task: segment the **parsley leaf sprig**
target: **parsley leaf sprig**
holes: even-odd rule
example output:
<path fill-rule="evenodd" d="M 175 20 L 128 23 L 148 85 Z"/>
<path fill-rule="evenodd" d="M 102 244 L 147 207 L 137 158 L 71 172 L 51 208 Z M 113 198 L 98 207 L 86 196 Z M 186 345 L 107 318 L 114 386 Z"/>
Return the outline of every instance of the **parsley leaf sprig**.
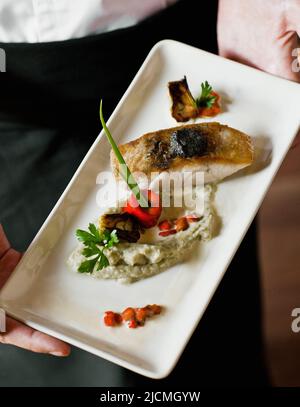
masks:
<path fill-rule="evenodd" d="M 196 104 L 198 108 L 200 107 L 204 107 L 211 108 L 216 101 L 216 96 L 212 94 L 213 89 L 212 88 L 210 84 L 206 81 L 202 83 L 201 84 L 201 93 L 200 97 L 196 98 Z"/>
<path fill-rule="evenodd" d="M 76 232 L 77 239 L 83 243 L 85 247 L 82 252 L 83 256 L 84 256 L 88 259 L 81 263 L 78 269 L 79 273 L 90 273 L 94 271 L 95 265 L 97 270 L 101 270 L 109 265 L 109 261 L 104 253 L 104 248 L 110 248 L 119 242 L 116 229 L 111 232 L 107 230 L 99 231 L 94 224 L 90 223 L 88 228 L 89 232 L 84 230 L 78 229 Z"/>

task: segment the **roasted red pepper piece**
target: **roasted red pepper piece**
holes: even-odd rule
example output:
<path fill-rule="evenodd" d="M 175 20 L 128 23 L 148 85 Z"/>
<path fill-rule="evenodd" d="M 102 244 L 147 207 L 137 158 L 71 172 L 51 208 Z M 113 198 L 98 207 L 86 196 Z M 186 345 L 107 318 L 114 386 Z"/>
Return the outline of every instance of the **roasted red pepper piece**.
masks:
<path fill-rule="evenodd" d="M 174 229 L 170 230 L 164 231 L 159 232 L 159 236 L 166 237 L 173 234 L 175 234 L 178 232 Z"/>
<path fill-rule="evenodd" d="M 144 325 L 147 315 L 147 310 L 144 308 L 136 308 L 135 313 L 136 319 L 139 325 Z"/>
<path fill-rule="evenodd" d="M 157 315 L 161 313 L 162 309 L 162 307 L 156 304 L 152 304 L 154 305 L 150 305 L 148 306 L 155 315 Z"/>
<path fill-rule="evenodd" d="M 211 117 L 215 116 L 221 112 L 220 101 L 220 96 L 217 92 L 213 91 L 210 93 L 217 98 L 211 107 L 200 107 L 199 110 L 199 117 Z"/>
<path fill-rule="evenodd" d="M 175 222 L 175 227 L 177 232 L 183 231 L 187 229 L 189 226 L 188 222 L 186 218 L 187 217 L 180 217 L 182 218 L 178 218 Z"/>
<path fill-rule="evenodd" d="M 110 311 L 106 311 L 104 315 L 104 322 L 106 326 L 110 326 L 112 327 L 120 325 L 123 322 L 127 322 L 128 327 L 134 329 L 145 324 L 147 318 L 160 314 L 162 310 L 161 306 L 154 304 L 139 308 L 135 308 L 129 307 L 124 310 L 121 314 Z"/>
<path fill-rule="evenodd" d="M 186 218 L 189 223 L 192 222 L 197 222 L 202 218 L 197 216 L 197 215 L 190 214 L 192 215 L 187 215 Z"/>
<path fill-rule="evenodd" d="M 123 314 L 121 314 L 124 321 L 130 321 L 130 320 L 135 318 L 135 310 L 133 308 L 129 307 L 125 309 L 122 313 Z"/>
<path fill-rule="evenodd" d="M 128 326 L 129 328 L 133 328 L 133 329 L 138 327 L 138 324 L 136 320 L 134 319 L 133 319 L 128 322 Z"/>
<path fill-rule="evenodd" d="M 162 231 L 164 231 L 172 229 L 173 225 L 169 220 L 164 220 L 158 224 L 158 228 Z"/>
<path fill-rule="evenodd" d="M 153 191 L 149 190 L 143 192 L 148 199 L 149 203 L 149 207 L 142 208 L 139 204 L 134 194 L 131 195 L 126 205 L 123 209 L 123 211 L 128 213 L 132 215 L 138 219 L 140 224 L 145 228 L 150 228 L 156 225 L 161 214 L 162 208 L 159 195 Z"/>
<path fill-rule="evenodd" d="M 112 311 L 106 311 L 104 315 L 104 322 L 106 326 L 110 326 L 113 327 L 120 324 L 122 322 L 122 318 L 121 315 Z"/>

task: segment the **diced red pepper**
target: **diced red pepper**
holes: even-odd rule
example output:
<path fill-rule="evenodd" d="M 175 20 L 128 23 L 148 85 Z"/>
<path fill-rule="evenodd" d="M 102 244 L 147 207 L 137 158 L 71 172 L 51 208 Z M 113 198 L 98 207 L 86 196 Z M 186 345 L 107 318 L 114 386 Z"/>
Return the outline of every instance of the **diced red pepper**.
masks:
<path fill-rule="evenodd" d="M 124 321 L 129 321 L 135 318 L 135 310 L 131 307 L 129 307 L 125 309 L 122 313 L 122 317 Z"/>
<path fill-rule="evenodd" d="M 150 317 L 154 315 L 154 312 L 151 305 L 146 305 L 148 306 L 144 307 L 144 309 L 146 313 L 147 317 Z"/>
<path fill-rule="evenodd" d="M 123 209 L 126 212 L 136 217 L 144 228 L 150 228 L 156 225 L 161 214 L 162 208 L 159 195 L 153 191 L 150 190 L 141 192 L 148 196 L 149 207 L 142 208 L 139 204 L 134 194 L 131 195 L 126 205 Z"/>
<path fill-rule="evenodd" d="M 147 310 L 144 308 L 136 308 L 135 313 L 136 319 L 139 324 L 140 325 L 144 325 L 147 315 Z"/>
<path fill-rule="evenodd" d="M 123 322 L 127 322 L 129 328 L 135 329 L 139 326 L 143 326 L 147 318 L 154 316 L 152 315 L 157 315 L 161 313 L 162 307 L 158 305 L 154 304 L 152 305 L 148 305 L 144 307 L 140 308 L 135 308 L 129 307 L 124 310 L 122 314 L 116 313 L 112 311 L 106 311 L 104 317 L 104 321 L 105 325 L 113 327 L 118 325 Z"/>
<path fill-rule="evenodd" d="M 215 101 L 211 107 L 205 107 L 199 108 L 199 117 L 211 117 L 215 116 L 220 113 L 221 109 L 219 102 L 221 98 L 220 99 L 220 95 L 217 92 L 213 91 L 212 90 L 211 95 L 216 96 L 216 100 Z"/>
<path fill-rule="evenodd" d="M 175 234 L 178 232 L 174 229 L 170 230 L 164 231 L 159 232 L 159 235 L 163 237 L 166 237 L 173 234 Z"/>
<path fill-rule="evenodd" d="M 121 323 L 122 321 L 121 315 L 117 313 L 115 313 L 111 311 L 106 311 L 104 315 L 104 322 L 106 326 L 112 326 L 112 327 L 117 325 Z"/>
<path fill-rule="evenodd" d="M 162 307 L 156 304 L 151 305 L 149 306 L 154 314 L 157 315 L 161 313 L 162 309 Z"/>
<path fill-rule="evenodd" d="M 130 328 L 134 329 L 138 327 L 138 324 L 136 320 L 134 319 L 133 319 L 129 321 L 128 326 Z"/>
<path fill-rule="evenodd" d="M 190 214 L 192 215 L 186 215 L 186 218 L 188 222 L 197 222 L 202 218 L 197 216 L 197 215 Z"/>
<path fill-rule="evenodd" d="M 121 314 L 117 313 L 115 313 L 115 319 L 116 325 L 117 325 L 121 324 L 123 320 Z"/>
<path fill-rule="evenodd" d="M 182 218 L 178 218 L 175 222 L 175 227 L 177 232 L 183 231 L 187 229 L 189 226 L 188 222 L 186 218 L 187 217 L 180 217 Z"/>
<path fill-rule="evenodd" d="M 158 224 L 158 228 L 163 231 L 164 229 L 164 231 L 172 229 L 173 225 L 170 220 L 164 220 Z"/>

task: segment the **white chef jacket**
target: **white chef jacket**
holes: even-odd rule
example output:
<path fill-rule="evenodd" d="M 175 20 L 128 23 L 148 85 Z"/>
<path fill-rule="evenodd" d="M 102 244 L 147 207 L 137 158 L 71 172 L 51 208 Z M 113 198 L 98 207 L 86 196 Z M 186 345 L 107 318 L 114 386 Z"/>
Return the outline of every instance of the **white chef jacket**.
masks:
<path fill-rule="evenodd" d="M 113 30 L 120 28 L 128 27 L 137 23 L 147 17 L 178 1 L 176 0 L 0 0 L 0 42 L 44 42 L 65 40 Z"/>

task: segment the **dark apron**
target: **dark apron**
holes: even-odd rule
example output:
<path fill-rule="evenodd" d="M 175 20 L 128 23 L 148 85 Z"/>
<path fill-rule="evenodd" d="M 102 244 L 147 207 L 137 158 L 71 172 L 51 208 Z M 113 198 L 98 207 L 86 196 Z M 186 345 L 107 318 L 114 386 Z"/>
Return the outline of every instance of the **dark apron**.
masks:
<path fill-rule="evenodd" d="M 84 38 L 51 43 L 31 44 L 0 44 L 6 50 L 7 62 L 6 73 L 0 77 L 0 219 L 14 247 L 20 250 L 25 250 L 63 191 L 77 167 L 100 131 L 98 109 L 100 96 L 105 100 L 106 117 L 111 113 L 153 45 L 160 40 L 169 38 L 181 41 L 216 53 L 216 15 L 217 5 L 215 1 L 208 2 L 207 10 L 200 12 L 198 0 L 184 0 L 133 27 Z M 142 377 L 85 352 L 74 348 L 70 357 L 64 359 L 36 354 L 9 346 L 0 346 L 0 386 L 88 386 L 187 385 L 208 386 L 261 385 L 266 383 L 263 365 L 260 320 L 259 268 L 257 260 L 255 223 L 248 233 L 191 340 L 173 373 L 166 380 L 154 381 Z"/>

